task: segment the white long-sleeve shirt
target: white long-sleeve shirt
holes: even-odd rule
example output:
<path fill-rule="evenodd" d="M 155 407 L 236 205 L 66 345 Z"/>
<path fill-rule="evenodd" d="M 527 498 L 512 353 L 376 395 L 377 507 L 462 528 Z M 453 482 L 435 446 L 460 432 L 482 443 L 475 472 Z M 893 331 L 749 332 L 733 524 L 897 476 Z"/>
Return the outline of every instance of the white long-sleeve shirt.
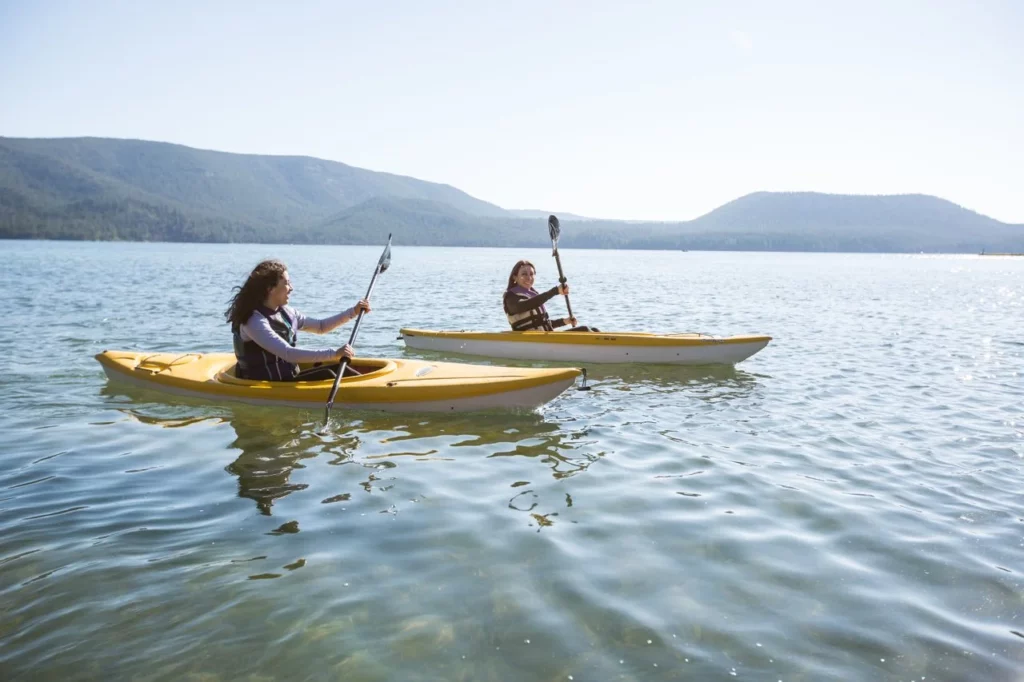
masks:
<path fill-rule="evenodd" d="M 291 363 L 331 362 L 341 358 L 341 348 L 333 349 L 307 349 L 291 346 L 278 334 L 274 331 L 266 317 L 257 309 L 240 328 L 240 336 L 243 341 L 253 341 L 265 350 Z M 357 313 L 354 307 L 330 317 L 320 319 L 308 317 L 288 306 L 284 306 L 287 316 L 294 322 L 296 330 L 306 331 L 321 334 L 327 333 L 356 317 Z"/>

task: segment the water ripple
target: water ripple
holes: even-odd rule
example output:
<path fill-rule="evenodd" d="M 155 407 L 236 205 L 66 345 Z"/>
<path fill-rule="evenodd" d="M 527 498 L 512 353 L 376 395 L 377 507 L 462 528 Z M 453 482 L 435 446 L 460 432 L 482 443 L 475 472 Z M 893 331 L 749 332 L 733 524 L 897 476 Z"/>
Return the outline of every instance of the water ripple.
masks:
<path fill-rule="evenodd" d="M 1 666 L 19 676 L 63 678 L 234 679 L 241 677 L 435 680 L 586 679 L 836 679 L 1016 680 L 1024 666 L 1020 491 L 1024 482 L 1024 344 L 1012 337 L 1024 310 L 1024 261 L 954 257 L 650 252 L 637 260 L 609 252 L 578 252 L 573 303 L 595 325 L 727 333 L 769 332 L 776 338 L 761 354 L 735 368 L 591 366 L 592 392 L 567 394 L 536 413 L 511 415 L 389 415 L 342 412 L 325 431 L 314 413 L 177 402 L 107 384 L 91 355 L 109 347 L 178 351 L 225 350 L 224 295 L 262 255 L 277 255 L 290 264 L 300 309 L 326 313 L 360 295 L 371 248 L 14 243 L 7 273 L 20 282 L 21 309 L 57 321 L 27 336 L 0 329 L 0 341 L 13 351 L 0 361 L 0 425 L 5 445 L 0 480 Z M 501 328 L 500 281 L 512 261 L 530 256 L 550 280 L 549 254 L 540 251 L 397 249 L 360 337 L 361 353 L 417 356 L 394 341 L 399 325 L 437 326 L 438 295 L 453 327 Z M 85 283 L 57 298 L 47 293 L 61 276 Z"/>

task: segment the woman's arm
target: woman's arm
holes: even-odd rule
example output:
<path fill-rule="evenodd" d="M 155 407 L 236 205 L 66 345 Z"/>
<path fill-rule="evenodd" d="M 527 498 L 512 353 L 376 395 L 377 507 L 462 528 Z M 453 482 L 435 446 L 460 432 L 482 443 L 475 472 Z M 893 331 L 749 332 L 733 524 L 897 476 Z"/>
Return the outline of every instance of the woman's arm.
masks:
<path fill-rule="evenodd" d="M 333 316 L 321 319 L 308 317 L 302 314 L 297 311 L 293 311 L 296 322 L 296 329 L 319 334 L 324 334 L 334 330 L 341 325 L 346 323 L 357 316 L 357 306 L 355 306 Z"/>
<path fill-rule="evenodd" d="M 511 292 L 506 291 L 503 301 L 505 310 L 507 314 L 512 315 L 520 314 L 539 307 L 554 298 L 558 293 L 558 286 L 531 298 L 523 299 Z"/>
<path fill-rule="evenodd" d="M 313 350 L 293 347 L 287 344 L 272 328 L 266 317 L 257 313 L 252 316 L 245 324 L 241 325 L 244 340 L 251 340 L 257 343 L 260 347 L 290 363 L 317 362 L 327 362 L 335 360 L 339 357 L 338 351 L 334 349 Z"/>

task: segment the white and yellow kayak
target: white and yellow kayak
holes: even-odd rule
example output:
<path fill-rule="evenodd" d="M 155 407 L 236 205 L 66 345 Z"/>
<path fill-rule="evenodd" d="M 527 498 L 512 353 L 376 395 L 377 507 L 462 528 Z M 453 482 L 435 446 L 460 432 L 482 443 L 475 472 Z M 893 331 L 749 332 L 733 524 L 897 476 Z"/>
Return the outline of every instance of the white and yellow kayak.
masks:
<path fill-rule="evenodd" d="M 638 332 L 621 333 L 556 331 L 497 332 L 437 331 L 403 328 L 399 333 L 409 348 L 498 358 L 589 363 L 632 363 L 689 365 L 734 364 L 743 361 L 765 347 L 771 340 L 770 336 L 752 335 L 717 337 L 694 333 L 674 334 L 658 334 Z"/>
<path fill-rule="evenodd" d="M 376 359 L 356 358 L 352 364 L 364 374 L 341 379 L 334 407 L 395 412 L 450 412 L 516 408 L 534 408 L 551 400 L 571 386 L 583 370 L 576 368 L 542 369 L 475 365 L 402 359 Z M 233 354 L 173 353 L 147 353 L 120 351 L 105 351 L 96 356 L 109 378 L 172 394 L 218 401 L 236 401 L 254 404 L 322 409 L 332 386 L 333 381 L 287 382 L 252 381 L 235 378 L 234 371 L 236 360 Z"/>

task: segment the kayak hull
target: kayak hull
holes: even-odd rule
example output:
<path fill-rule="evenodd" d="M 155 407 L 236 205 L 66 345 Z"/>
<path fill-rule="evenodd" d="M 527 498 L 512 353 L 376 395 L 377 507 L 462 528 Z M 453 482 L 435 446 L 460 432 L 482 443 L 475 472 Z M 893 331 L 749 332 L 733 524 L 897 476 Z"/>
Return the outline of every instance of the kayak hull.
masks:
<path fill-rule="evenodd" d="M 592 363 L 632 363 L 688 365 L 734 364 L 745 360 L 765 347 L 772 339 L 768 336 L 749 336 L 715 337 L 698 334 L 671 334 L 580 332 L 447 332 L 403 328 L 400 333 L 407 346 L 414 349 L 511 359 Z"/>
<path fill-rule="evenodd" d="M 553 399 L 570 387 L 582 371 L 576 368 L 541 369 L 483 366 L 398 359 L 355 359 L 354 364 L 367 373 L 342 379 L 335 400 L 335 408 L 397 412 L 459 412 L 508 409 L 533 409 Z M 216 402 L 226 401 L 260 405 L 320 409 L 325 406 L 333 381 L 277 382 L 239 380 L 234 375 L 235 358 L 232 354 L 170 353 L 141 353 L 118 351 L 106 351 L 96 356 L 109 379 L 164 393 Z"/>

